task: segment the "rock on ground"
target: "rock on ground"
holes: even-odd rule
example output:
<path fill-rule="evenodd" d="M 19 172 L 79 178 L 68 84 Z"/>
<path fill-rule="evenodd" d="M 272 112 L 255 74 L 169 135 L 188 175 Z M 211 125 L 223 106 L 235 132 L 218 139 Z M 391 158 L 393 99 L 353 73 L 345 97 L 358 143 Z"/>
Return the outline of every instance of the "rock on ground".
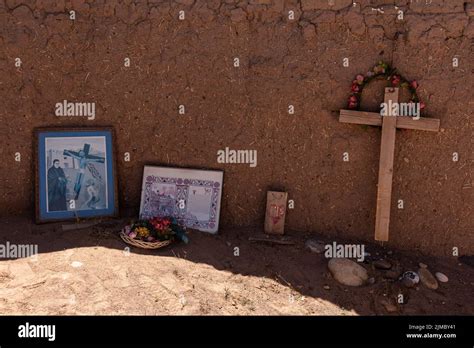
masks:
<path fill-rule="evenodd" d="M 390 262 L 384 259 L 379 259 L 381 260 L 378 260 L 373 263 L 375 267 L 379 269 L 386 270 L 390 269 L 392 266 Z"/>
<path fill-rule="evenodd" d="M 419 277 L 420 275 L 420 280 L 426 287 L 430 289 L 435 290 L 438 288 L 438 283 L 436 279 L 427 268 L 420 268 L 418 271 Z"/>
<path fill-rule="evenodd" d="M 333 258 L 328 262 L 328 267 L 335 280 L 344 285 L 353 286 L 360 286 L 364 284 L 368 279 L 368 274 L 365 268 L 361 266 L 355 262 L 348 259 L 342 258 Z"/>
<path fill-rule="evenodd" d="M 435 278 L 436 277 L 438 281 L 445 283 L 448 282 L 449 279 L 448 278 L 446 275 L 440 272 L 436 272 L 435 274 Z"/>
<path fill-rule="evenodd" d="M 320 254 L 324 252 L 325 248 L 325 244 L 324 242 L 312 239 L 308 239 L 305 244 L 307 248 L 311 250 L 313 252 Z"/>

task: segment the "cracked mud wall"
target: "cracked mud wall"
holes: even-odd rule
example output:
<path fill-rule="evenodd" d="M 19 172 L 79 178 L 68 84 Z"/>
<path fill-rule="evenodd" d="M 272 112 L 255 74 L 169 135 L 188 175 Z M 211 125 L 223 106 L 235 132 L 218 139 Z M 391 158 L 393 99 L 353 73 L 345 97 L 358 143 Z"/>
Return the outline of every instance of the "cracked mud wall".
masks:
<path fill-rule="evenodd" d="M 346 1 L 308 0 L 192 1 L 20 1 L 0 1 L 0 156 L 0 215 L 32 214 L 34 206 L 33 129 L 42 126 L 115 126 L 116 136 L 120 205 L 125 215 L 138 213 L 143 165 L 147 163 L 223 169 L 225 183 L 221 215 L 222 226 L 263 225 L 266 190 L 271 189 L 287 190 L 296 207 L 287 214 L 287 229 L 308 233 L 312 231 L 357 240 L 373 241 L 381 129 L 338 123 L 338 110 L 345 107 L 352 80 L 356 74 L 365 72 L 381 59 L 391 63 L 406 77 L 420 82 L 419 96 L 428 104 L 423 116 L 440 118 L 442 130 L 438 133 L 404 130 L 397 131 L 390 238 L 389 244 L 395 247 L 448 256 L 454 246 L 463 254 L 474 253 L 472 206 L 472 155 L 474 64 L 474 6 L 472 1 L 392 1 Z M 53 105 L 64 100 L 96 103 L 96 120 L 55 117 Z M 257 168 L 242 164 L 217 164 L 217 151 L 225 148 L 258 150 Z M 376 111 L 383 100 L 383 84 L 375 83 L 364 89 L 362 109 Z M 123 162 L 124 152 L 131 152 L 131 162 Z M 185 105 L 186 115 L 178 115 L 179 104 Z M 404 210 L 397 209 L 397 199 L 404 199 Z M 69 10 L 76 10 L 76 20 L 69 20 Z M 342 162 L 343 152 L 349 152 L 350 162 Z M 240 58 L 240 68 L 233 68 L 234 57 Z M 295 115 L 289 115 L 287 111 L 290 104 L 295 106 Z M 185 21 L 178 20 L 178 12 L 185 10 Z M 452 67 L 453 57 L 459 58 L 459 68 Z M 453 151 L 459 153 L 459 162 L 452 162 Z M 15 68 L 15 58 L 21 58 L 21 68 Z M 15 162 L 15 152 L 21 152 L 21 162 Z M 128 56 L 132 65 L 127 69 L 123 63 Z M 343 67 L 342 58 L 349 58 L 349 67 Z M 404 14 L 403 21 L 396 18 L 400 8 Z M 289 11 L 294 11 L 295 20 L 288 19 Z"/>

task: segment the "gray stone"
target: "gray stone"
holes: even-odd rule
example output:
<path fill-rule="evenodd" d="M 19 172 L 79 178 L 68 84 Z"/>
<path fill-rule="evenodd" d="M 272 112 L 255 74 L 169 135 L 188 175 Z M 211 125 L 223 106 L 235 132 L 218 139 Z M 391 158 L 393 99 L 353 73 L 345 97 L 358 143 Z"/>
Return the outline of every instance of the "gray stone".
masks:
<path fill-rule="evenodd" d="M 436 279 L 427 268 L 420 268 L 418 271 L 421 283 L 430 289 L 435 290 L 438 288 L 438 283 Z"/>
<path fill-rule="evenodd" d="M 345 258 L 332 258 L 328 263 L 328 267 L 331 273 L 335 280 L 344 285 L 351 286 L 360 286 L 367 282 L 368 278 L 368 274 L 366 269 L 355 262 Z"/>
<path fill-rule="evenodd" d="M 306 241 L 305 246 L 311 250 L 313 252 L 320 254 L 324 252 L 325 248 L 325 243 L 321 241 L 312 239 L 310 239 Z"/>
<path fill-rule="evenodd" d="M 439 281 L 443 283 L 449 282 L 447 281 L 449 280 L 448 277 L 446 275 L 440 272 L 436 272 L 435 275 L 435 276 L 437 279 Z"/>
<path fill-rule="evenodd" d="M 375 267 L 379 269 L 386 270 L 390 269 L 392 266 L 390 262 L 384 259 L 382 259 L 375 261 L 373 264 Z"/>
<path fill-rule="evenodd" d="M 384 273 L 383 277 L 387 279 L 395 280 L 399 278 L 401 274 L 401 271 L 397 270 L 388 270 Z"/>

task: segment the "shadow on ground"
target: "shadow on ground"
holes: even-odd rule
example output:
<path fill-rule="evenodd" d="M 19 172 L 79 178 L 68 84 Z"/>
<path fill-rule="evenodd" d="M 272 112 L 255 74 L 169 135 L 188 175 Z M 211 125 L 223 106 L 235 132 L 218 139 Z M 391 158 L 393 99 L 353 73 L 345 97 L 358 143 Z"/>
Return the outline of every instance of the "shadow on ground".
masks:
<path fill-rule="evenodd" d="M 448 275 L 450 282 L 441 284 L 436 291 L 430 290 L 421 285 L 416 289 L 406 289 L 396 280 L 385 279 L 383 271 L 375 269 L 370 261 L 364 264 L 376 283 L 360 287 L 347 287 L 336 282 L 331 276 L 327 268 L 327 260 L 323 254 L 314 253 L 305 247 L 306 238 L 316 238 L 331 244 L 334 241 L 314 234 L 309 235 L 299 232 L 289 232 L 287 236 L 295 245 L 281 245 L 248 241 L 250 237 L 261 233 L 259 228 L 228 228 L 215 235 L 193 231 L 189 233 L 190 244 L 177 243 L 160 250 L 149 251 L 131 247 L 131 253 L 161 257 L 176 257 L 198 264 L 206 264 L 218 270 L 240 275 L 271 279 L 290 289 L 301 296 L 328 301 L 344 309 L 360 315 L 389 314 L 430 314 L 444 314 L 451 315 L 474 314 L 474 306 L 471 295 L 474 288 L 474 268 L 460 263 L 455 257 L 451 260 L 410 254 L 395 250 L 389 251 L 375 245 L 366 245 L 366 251 L 370 252 L 373 259 L 386 258 L 403 270 L 417 270 L 419 262 L 426 263 L 433 272 L 440 271 Z M 37 244 L 40 254 L 87 247 L 103 247 L 111 249 L 123 250 L 127 246 L 118 236 L 118 232 L 124 224 L 124 220 L 113 220 L 83 229 L 74 229 L 74 223 L 56 223 L 44 225 L 35 225 L 28 218 L 16 218 L 0 219 L 0 243 Z M 381 304 L 386 298 L 393 303 L 392 310 Z M 399 294 L 404 294 L 405 305 L 396 303 Z M 72 230 L 65 231 L 62 226 L 66 226 Z M 338 243 L 351 242 L 338 239 Z M 97 258 L 101 258 L 101 253 L 97 251 Z M 210 309 L 209 314 L 215 314 Z"/>

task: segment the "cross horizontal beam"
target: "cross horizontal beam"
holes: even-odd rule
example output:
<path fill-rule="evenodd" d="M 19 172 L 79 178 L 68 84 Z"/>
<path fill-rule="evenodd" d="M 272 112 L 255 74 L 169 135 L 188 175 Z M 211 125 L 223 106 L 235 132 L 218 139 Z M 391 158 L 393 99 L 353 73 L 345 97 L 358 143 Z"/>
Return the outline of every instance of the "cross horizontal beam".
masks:
<path fill-rule="evenodd" d="M 382 126 L 382 117 L 379 113 L 349 110 L 340 110 L 339 121 L 345 123 L 378 126 Z M 404 129 L 421 130 L 438 132 L 440 125 L 440 119 L 424 118 L 421 117 L 417 120 L 407 116 L 382 116 L 385 117 L 396 117 L 397 120 L 396 125 L 397 128 Z"/>

